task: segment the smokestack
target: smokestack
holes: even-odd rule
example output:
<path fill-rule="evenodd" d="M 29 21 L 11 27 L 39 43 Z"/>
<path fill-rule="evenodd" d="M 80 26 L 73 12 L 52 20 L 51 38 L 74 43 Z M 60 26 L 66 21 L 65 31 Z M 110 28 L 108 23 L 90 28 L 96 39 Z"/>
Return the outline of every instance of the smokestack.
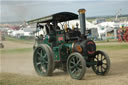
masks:
<path fill-rule="evenodd" d="M 86 38 L 86 28 L 85 15 L 86 10 L 84 9 L 80 9 L 78 10 L 79 14 L 80 26 L 81 29 L 80 30 L 83 38 Z"/>

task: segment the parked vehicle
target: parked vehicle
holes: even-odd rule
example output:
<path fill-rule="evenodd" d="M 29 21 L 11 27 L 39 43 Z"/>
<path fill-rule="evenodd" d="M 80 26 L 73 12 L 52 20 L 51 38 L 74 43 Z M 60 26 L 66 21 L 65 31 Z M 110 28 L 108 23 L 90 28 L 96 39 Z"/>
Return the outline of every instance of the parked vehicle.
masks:
<path fill-rule="evenodd" d="M 121 41 L 125 41 L 128 42 L 128 27 L 123 26 L 119 29 L 118 30 L 117 34 L 118 33 L 117 37 L 118 35 L 118 41 L 123 42 Z"/>

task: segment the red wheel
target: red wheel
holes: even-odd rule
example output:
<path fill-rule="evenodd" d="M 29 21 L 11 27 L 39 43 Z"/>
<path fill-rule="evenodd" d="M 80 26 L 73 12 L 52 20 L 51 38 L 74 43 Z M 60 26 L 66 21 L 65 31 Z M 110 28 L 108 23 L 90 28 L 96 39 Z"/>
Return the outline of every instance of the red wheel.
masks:
<path fill-rule="evenodd" d="M 126 33 L 124 35 L 124 39 L 127 43 L 128 41 L 128 31 L 126 31 Z"/>
<path fill-rule="evenodd" d="M 121 36 L 121 31 L 123 30 L 119 29 L 117 32 L 118 32 L 118 36 L 117 34 L 118 40 L 119 42 L 123 42 L 121 41 L 123 40 Z"/>
<path fill-rule="evenodd" d="M 128 42 L 128 34 L 126 37 L 126 41 Z"/>

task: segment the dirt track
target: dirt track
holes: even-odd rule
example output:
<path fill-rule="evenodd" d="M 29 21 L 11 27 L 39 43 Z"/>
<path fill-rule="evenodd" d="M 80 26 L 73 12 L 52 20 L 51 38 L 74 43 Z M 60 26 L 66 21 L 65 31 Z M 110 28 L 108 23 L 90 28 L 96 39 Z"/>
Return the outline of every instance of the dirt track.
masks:
<path fill-rule="evenodd" d="M 91 84 L 92 85 L 123 85 L 127 85 L 128 83 L 128 49 L 124 49 L 120 50 L 104 50 L 107 52 L 110 57 L 111 61 L 111 69 L 108 75 L 106 76 L 99 76 L 95 75 L 93 71 L 90 69 L 87 70 L 84 79 L 85 80 L 80 82 L 82 83 L 78 85 L 81 85 L 85 83 L 83 82 L 87 82 L 85 84 L 90 82 Z M 34 76 L 38 76 L 35 72 L 33 66 L 32 53 L 33 55 L 32 50 L 26 52 L 8 53 L 1 53 L 0 59 L 1 61 L 0 66 L 2 67 L 1 70 L 0 68 L 1 72 L 14 73 Z M 20 43 L 16 43 L 8 41 L 6 41 L 4 42 L 5 46 L 5 50 L 9 49 L 22 48 L 28 48 L 32 47 L 33 44 Z M 58 71 L 60 72 L 54 72 L 54 74 L 52 78 L 57 79 L 63 80 L 67 79 L 71 80 L 70 76 L 66 74 L 62 73 L 64 72 Z M 92 83 L 92 82 L 96 81 L 94 82 L 96 83 Z"/>

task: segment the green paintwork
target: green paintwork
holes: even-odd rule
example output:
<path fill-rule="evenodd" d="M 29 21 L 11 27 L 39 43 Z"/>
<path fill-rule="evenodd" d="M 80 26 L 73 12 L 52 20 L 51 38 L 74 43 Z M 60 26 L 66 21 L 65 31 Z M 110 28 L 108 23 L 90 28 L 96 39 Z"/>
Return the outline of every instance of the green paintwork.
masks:
<path fill-rule="evenodd" d="M 71 49 L 72 44 L 70 42 L 69 44 L 67 43 L 64 44 L 56 46 L 58 47 L 53 47 L 54 55 L 54 61 L 66 61 L 69 55 L 72 51 L 72 47 Z M 67 53 L 67 49 L 69 49 L 69 53 Z"/>
<path fill-rule="evenodd" d="M 61 60 L 63 61 L 67 61 L 68 56 L 72 53 L 72 43 L 64 43 L 62 46 L 60 53 L 61 51 L 60 55 L 61 53 Z M 68 51 L 67 52 L 67 50 L 68 50 Z"/>
<path fill-rule="evenodd" d="M 60 61 L 59 49 L 61 49 L 59 47 L 55 47 L 53 48 L 54 54 L 54 61 Z"/>

